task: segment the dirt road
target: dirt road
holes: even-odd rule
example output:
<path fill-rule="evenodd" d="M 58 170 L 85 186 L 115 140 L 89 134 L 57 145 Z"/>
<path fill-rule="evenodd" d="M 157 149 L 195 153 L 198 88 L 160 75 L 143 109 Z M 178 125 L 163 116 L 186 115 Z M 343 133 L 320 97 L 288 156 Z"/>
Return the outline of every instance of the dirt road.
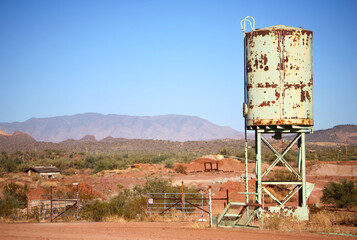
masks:
<path fill-rule="evenodd" d="M 234 239 L 257 240 L 281 240 L 285 239 L 294 240 L 300 240 L 345 239 L 357 239 L 353 237 L 294 232 L 283 232 L 263 230 L 257 230 L 236 228 L 232 229 L 215 229 L 193 228 L 191 224 L 173 223 L 142 222 L 118 223 L 111 223 L 20 223 L 0 224 L 0 240 L 6 240 L 20 239 L 29 240 L 81 240 L 113 240 L 129 240 L 162 240 L 166 239 L 175 240 L 185 240 L 189 239 L 202 240 Z"/>

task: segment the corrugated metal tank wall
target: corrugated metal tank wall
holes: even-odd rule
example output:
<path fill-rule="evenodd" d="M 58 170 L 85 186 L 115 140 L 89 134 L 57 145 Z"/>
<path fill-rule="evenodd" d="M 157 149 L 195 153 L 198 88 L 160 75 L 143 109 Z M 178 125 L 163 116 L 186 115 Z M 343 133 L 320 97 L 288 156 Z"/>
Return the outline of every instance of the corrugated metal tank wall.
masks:
<path fill-rule="evenodd" d="M 279 25 L 278 25 L 271 27 L 257 30 L 246 33 L 246 66 L 247 82 L 246 86 L 247 96 L 247 126 L 282 125 L 292 125 L 313 126 L 313 100 L 312 89 L 313 85 L 312 62 L 312 31 Z"/>

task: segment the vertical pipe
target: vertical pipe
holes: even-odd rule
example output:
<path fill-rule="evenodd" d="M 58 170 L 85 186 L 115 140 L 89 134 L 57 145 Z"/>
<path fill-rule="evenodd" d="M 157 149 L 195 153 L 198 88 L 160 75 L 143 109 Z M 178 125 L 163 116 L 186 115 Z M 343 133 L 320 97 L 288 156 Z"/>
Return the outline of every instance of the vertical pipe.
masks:
<path fill-rule="evenodd" d="M 263 194 L 263 199 L 262 212 L 262 229 L 264 229 L 264 195 L 266 194 Z"/>
<path fill-rule="evenodd" d="M 261 166 L 262 162 L 261 155 L 261 137 L 262 133 L 257 130 L 256 131 L 256 153 L 256 172 L 257 184 L 256 188 L 257 196 L 257 203 L 262 204 L 262 177 Z"/>
<path fill-rule="evenodd" d="M 212 197 L 211 186 L 209 186 L 209 219 L 210 227 L 212 227 L 213 223 L 212 208 Z"/>
<path fill-rule="evenodd" d="M 247 119 L 245 115 L 244 108 L 247 102 L 247 77 L 246 58 L 246 35 L 244 31 L 244 100 L 243 111 L 243 115 L 245 119 L 245 181 L 246 199 L 246 203 L 250 202 L 249 201 L 249 197 L 248 194 L 249 190 L 248 183 L 248 156 L 247 129 Z"/>
<path fill-rule="evenodd" d="M 301 173 L 302 181 L 302 207 L 306 207 L 307 205 L 307 197 L 306 180 L 306 162 L 305 145 L 305 132 L 301 133 L 301 152 L 302 164 L 301 168 L 302 174 Z"/>
<path fill-rule="evenodd" d="M 250 202 L 249 201 L 249 197 L 248 194 L 249 190 L 248 183 L 248 152 L 247 139 L 245 142 L 245 183 L 246 199 L 246 203 Z M 247 131 L 246 129 L 245 132 Z M 246 119 L 245 120 L 246 122 Z M 246 133 L 245 134 L 246 136 Z"/>

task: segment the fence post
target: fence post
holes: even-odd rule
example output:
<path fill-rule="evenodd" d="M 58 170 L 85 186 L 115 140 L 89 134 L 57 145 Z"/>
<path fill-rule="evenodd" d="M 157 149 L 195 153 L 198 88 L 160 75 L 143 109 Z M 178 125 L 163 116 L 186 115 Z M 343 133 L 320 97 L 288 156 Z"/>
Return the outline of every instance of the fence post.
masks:
<path fill-rule="evenodd" d="M 52 223 L 53 219 L 53 195 L 52 186 L 50 186 L 50 212 L 51 210 L 50 215 L 50 220 Z"/>
<path fill-rule="evenodd" d="M 39 224 L 41 221 L 41 196 L 39 196 Z"/>
<path fill-rule="evenodd" d="M 147 216 L 149 215 L 149 191 L 147 187 L 146 191 L 147 195 L 146 193 L 146 202 Z"/>
<path fill-rule="evenodd" d="M 78 184 L 77 186 L 77 197 L 76 195 L 77 199 L 77 209 L 76 210 L 77 212 L 76 215 L 77 213 L 76 220 L 80 219 L 79 218 L 79 193 Z"/>
<path fill-rule="evenodd" d="M 29 218 L 29 200 L 27 197 L 27 221 Z"/>
<path fill-rule="evenodd" d="M 211 228 L 213 224 L 212 213 L 212 197 L 211 186 L 209 186 L 209 220 L 210 226 Z"/>
<path fill-rule="evenodd" d="M 226 205 L 230 204 L 229 203 L 229 191 L 230 190 L 226 189 Z"/>
<path fill-rule="evenodd" d="M 166 196 L 167 198 L 166 193 L 165 191 L 164 196 L 164 207 L 163 211 L 167 210 L 166 209 Z"/>
<path fill-rule="evenodd" d="M 183 184 L 184 184 L 182 180 L 182 201 L 181 199 L 182 202 L 182 206 L 183 214 L 185 217 L 185 202 L 184 189 L 184 185 Z"/>
<path fill-rule="evenodd" d="M 202 192 L 201 194 L 201 207 L 203 210 L 204 205 L 203 207 L 204 203 L 203 205 L 203 200 L 204 196 Z M 201 217 L 203 220 L 203 211 L 202 209 L 201 212 Z"/>

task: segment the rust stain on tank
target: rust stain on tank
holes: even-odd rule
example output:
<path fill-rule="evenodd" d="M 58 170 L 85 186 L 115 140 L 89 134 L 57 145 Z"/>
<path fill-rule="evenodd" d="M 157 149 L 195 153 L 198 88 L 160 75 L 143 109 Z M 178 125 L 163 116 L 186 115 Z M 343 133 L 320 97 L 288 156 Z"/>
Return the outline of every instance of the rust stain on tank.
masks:
<path fill-rule="evenodd" d="M 300 84 L 295 84 L 285 83 L 284 85 L 284 89 L 289 89 L 291 88 L 300 89 L 298 88 L 302 89 L 307 85 L 305 84 L 301 81 L 300 80 Z"/>
<path fill-rule="evenodd" d="M 271 125 L 313 125 L 313 120 L 311 119 L 306 118 L 302 119 L 253 119 L 251 124 L 254 126 Z"/>
<path fill-rule="evenodd" d="M 280 97 L 280 92 L 279 94 L 277 90 L 275 91 L 276 101 L 278 101 Z"/>
<path fill-rule="evenodd" d="M 275 101 L 264 101 L 257 107 L 261 107 L 270 106 L 270 104 L 275 104 Z"/>
<path fill-rule="evenodd" d="M 265 71 L 264 65 L 265 67 L 268 61 L 267 55 L 265 54 L 261 54 L 260 58 L 258 57 L 255 58 L 253 67 L 255 67 L 257 69 L 263 69 L 263 67 Z"/>
<path fill-rule="evenodd" d="M 248 90 L 252 88 L 252 84 L 247 84 L 247 90 L 250 91 Z"/>
<path fill-rule="evenodd" d="M 307 98 L 310 103 L 311 101 L 311 97 L 308 91 L 306 91 L 306 98 Z"/>
<path fill-rule="evenodd" d="M 247 61 L 247 72 L 249 73 L 253 72 L 252 71 L 251 61 L 249 61 L 251 60 Z"/>
<path fill-rule="evenodd" d="M 277 84 L 271 84 L 268 82 L 266 82 L 265 85 L 266 88 L 275 88 L 279 85 Z"/>

